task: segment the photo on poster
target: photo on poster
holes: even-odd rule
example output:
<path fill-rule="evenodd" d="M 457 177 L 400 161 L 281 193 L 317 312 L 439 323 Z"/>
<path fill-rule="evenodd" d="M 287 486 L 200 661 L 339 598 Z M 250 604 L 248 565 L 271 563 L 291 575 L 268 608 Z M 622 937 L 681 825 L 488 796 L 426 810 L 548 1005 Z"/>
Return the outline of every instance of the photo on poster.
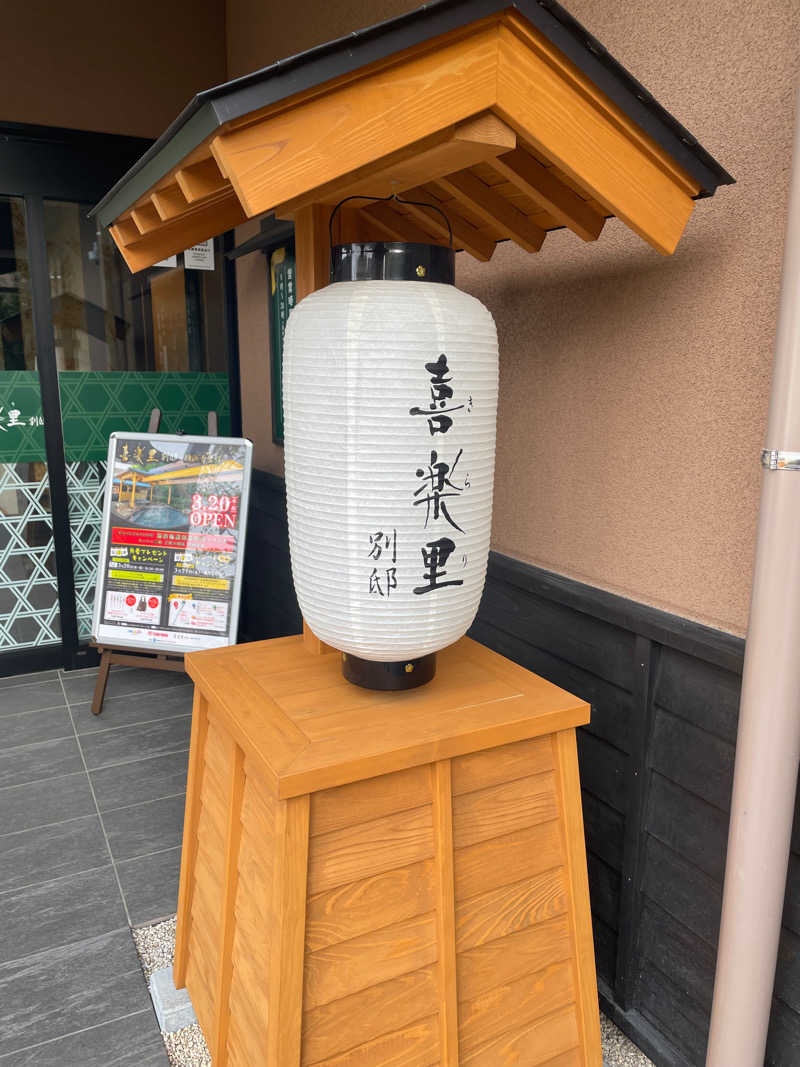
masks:
<path fill-rule="evenodd" d="M 235 643 L 252 457 L 252 443 L 243 439 L 150 434 L 112 433 L 109 444 L 104 516 L 95 605 L 93 635 L 98 644 L 185 652 Z"/>

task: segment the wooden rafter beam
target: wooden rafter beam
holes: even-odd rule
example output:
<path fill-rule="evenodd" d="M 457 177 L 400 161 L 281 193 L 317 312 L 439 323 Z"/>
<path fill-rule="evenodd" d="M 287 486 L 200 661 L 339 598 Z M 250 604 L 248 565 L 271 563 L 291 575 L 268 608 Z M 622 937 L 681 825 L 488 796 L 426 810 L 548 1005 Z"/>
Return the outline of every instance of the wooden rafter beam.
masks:
<path fill-rule="evenodd" d="M 123 222 L 110 227 L 111 234 L 130 270 L 135 272 L 206 239 L 212 234 L 217 234 L 241 224 L 246 217 L 232 189 L 227 189 L 173 220 L 166 222 L 146 234 L 140 234 L 136 229 L 136 239 L 131 239 L 130 227 L 124 227 Z"/>
<path fill-rule="evenodd" d="M 123 219 L 119 219 L 112 228 L 112 235 L 120 248 L 137 240 L 141 237 L 141 232 L 131 217 Z"/>
<path fill-rule="evenodd" d="M 561 224 L 569 228 L 585 241 L 597 240 L 606 220 L 571 189 L 559 180 L 528 153 L 519 148 L 491 161 L 491 166 L 523 193 L 537 203 Z"/>
<path fill-rule="evenodd" d="M 509 238 L 529 252 L 538 252 L 545 239 L 546 231 L 532 222 L 527 217 L 468 170 L 463 170 L 438 179 L 436 184 L 447 191 L 459 202 L 463 202 L 476 214 L 504 237 Z"/>
<path fill-rule="evenodd" d="M 430 232 L 423 229 L 410 217 L 399 213 L 386 203 L 374 203 L 362 209 L 362 214 L 379 228 L 385 236 L 393 240 L 427 244 L 436 243 Z"/>
<path fill-rule="evenodd" d="M 160 218 L 154 207 L 151 203 L 147 202 L 132 210 L 131 217 L 140 234 L 144 235 L 158 228 L 161 222 Z"/>
<path fill-rule="evenodd" d="M 187 202 L 191 204 L 222 191 L 227 183 L 220 170 L 214 158 L 210 157 L 191 166 L 177 170 L 175 175 L 177 183 Z"/>
<path fill-rule="evenodd" d="M 424 188 L 417 187 L 406 191 L 403 197 L 403 208 L 420 221 L 438 237 L 447 239 L 449 235 L 448 227 L 440 213 L 444 208 L 436 209 L 431 197 Z M 447 216 L 452 230 L 454 247 L 463 249 L 480 261 L 489 261 L 495 249 L 495 241 L 481 233 L 467 221 L 451 214 Z M 430 207 L 407 203 L 406 200 L 421 201 Z"/>
<path fill-rule="evenodd" d="M 176 182 L 153 192 L 150 198 L 162 221 L 168 221 L 184 213 L 189 207 L 187 199 Z"/>
<path fill-rule="evenodd" d="M 499 53 L 496 110 L 539 154 L 551 161 L 588 197 L 595 199 L 610 214 L 615 215 L 660 252 L 672 254 L 694 208 L 693 198 L 700 188 L 687 174 L 599 91 L 589 79 L 561 56 L 535 29 L 513 13 L 505 16 L 498 33 Z"/>

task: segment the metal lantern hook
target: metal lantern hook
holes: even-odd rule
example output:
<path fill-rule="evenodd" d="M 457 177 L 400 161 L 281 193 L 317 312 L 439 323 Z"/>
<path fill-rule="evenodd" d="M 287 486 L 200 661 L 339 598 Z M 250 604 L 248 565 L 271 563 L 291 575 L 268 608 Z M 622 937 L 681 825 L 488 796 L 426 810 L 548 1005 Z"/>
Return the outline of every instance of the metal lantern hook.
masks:
<path fill-rule="evenodd" d="M 401 198 L 395 192 L 384 197 L 355 194 L 345 197 L 334 206 L 329 219 L 329 244 L 333 249 L 333 221 L 336 213 L 345 203 L 357 199 L 373 201 L 395 201 L 400 204 L 428 207 L 438 212 L 444 220 L 448 230 L 450 251 L 454 252 L 452 226 L 446 213 L 438 205 L 428 202 L 414 201 Z"/>

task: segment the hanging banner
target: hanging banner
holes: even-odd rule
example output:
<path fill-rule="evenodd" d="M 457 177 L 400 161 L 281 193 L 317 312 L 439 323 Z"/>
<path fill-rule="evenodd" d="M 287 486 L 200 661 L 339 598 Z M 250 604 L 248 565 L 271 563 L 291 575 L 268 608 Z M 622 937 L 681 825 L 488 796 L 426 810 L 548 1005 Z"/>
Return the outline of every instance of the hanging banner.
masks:
<path fill-rule="evenodd" d="M 105 496 L 92 634 L 98 644 L 170 652 L 188 652 L 236 643 L 252 454 L 252 444 L 245 439 L 115 432 L 109 439 Z"/>
<path fill-rule="evenodd" d="M 270 256 L 271 297 L 270 306 L 271 346 L 271 375 L 273 442 L 282 446 L 284 437 L 282 387 L 283 346 L 285 329 L 288 317 L 296 302 L 296 272 L 294 244 L 291 240 L 285 245 L 274 250 Z"/>

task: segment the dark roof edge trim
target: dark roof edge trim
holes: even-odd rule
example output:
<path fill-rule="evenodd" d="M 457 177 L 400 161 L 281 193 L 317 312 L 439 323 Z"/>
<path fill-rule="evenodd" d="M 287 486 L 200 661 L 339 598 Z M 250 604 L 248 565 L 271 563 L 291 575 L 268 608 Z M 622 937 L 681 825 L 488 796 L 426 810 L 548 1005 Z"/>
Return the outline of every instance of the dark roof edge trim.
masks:
<path fill-rule="evenodd" d="M 699 143 L 596 39 L 555 0 L 436 0 L 415 10 L 274 63 L 268 67 L 199 93 L 139 160 L 90 212 L 107 226 L 222 124 L 420 43 L 512 7 L 527 19 L 702 186 L 701 196 L 711 196 L 720 184 L 731 184 L 735 180 Z"/>

